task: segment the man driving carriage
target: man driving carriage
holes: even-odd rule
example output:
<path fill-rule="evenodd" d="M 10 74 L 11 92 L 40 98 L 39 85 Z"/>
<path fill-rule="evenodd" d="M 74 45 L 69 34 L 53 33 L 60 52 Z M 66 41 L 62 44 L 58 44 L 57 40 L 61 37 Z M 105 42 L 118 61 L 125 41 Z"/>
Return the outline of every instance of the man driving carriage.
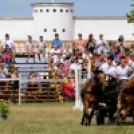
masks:
<path fill-rule="evenodd" d="M 113 55 L 109 55 L 107 58 L 107 62 L 103 64 L 101 65 L 103 66 L 100 66 L 99 70 L 103 71 L 103 72 L 106 76 L 106 81 L 108 82 L 108 86 L 107 89 L 111 89 L 110 90 L 114 88 L 117 83 L 117 77 L 118 77 L 116 72 L 116 68 L 113 63 L 114 57 Z"/>

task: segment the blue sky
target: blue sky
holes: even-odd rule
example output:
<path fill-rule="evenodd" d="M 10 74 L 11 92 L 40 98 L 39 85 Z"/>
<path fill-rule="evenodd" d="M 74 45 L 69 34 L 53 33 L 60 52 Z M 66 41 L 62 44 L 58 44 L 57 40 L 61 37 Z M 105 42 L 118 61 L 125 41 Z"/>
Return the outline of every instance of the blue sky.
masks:
<path fill-rule="evenodd" d="M 130 5 L 132 2 L 132 0 L 55 0 L 55 2 L 73 2 L 75 3 L 74 12 L 74 16 L 125 16 L 126 13 L 130 11 L 131 8 Z M 49 2 L 52 0 L 0 0 L 0 16 L 31 16 L 32 12 L 31 7 L 31 3 L 36 2 Z"/>

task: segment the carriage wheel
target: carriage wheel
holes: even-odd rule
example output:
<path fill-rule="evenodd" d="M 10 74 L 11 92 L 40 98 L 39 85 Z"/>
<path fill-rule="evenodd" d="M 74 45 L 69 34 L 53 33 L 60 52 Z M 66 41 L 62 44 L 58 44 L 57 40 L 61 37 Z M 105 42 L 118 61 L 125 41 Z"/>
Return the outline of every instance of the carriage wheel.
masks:
<path fill-rule="evenodd" d="M 104 111 L 100 109 L 99 108 L 96 112 L 96 119 L 97 125 L 101 125 L 104 124 Z"/>

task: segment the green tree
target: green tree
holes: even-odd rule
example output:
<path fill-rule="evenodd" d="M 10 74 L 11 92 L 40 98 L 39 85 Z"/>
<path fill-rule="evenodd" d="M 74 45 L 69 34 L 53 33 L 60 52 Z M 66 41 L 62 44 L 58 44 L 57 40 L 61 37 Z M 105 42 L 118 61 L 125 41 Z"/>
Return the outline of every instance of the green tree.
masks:
<path fill-rule="evenodd" d="M 128 19 L 128 23 L 134 23 L 134 9 L 132 9 L 129 14 L 128 12 L 126 15 Z M 134 4 L 131 4 L 131 7 L 134 7 Z M 133 1 L 134 1 L 134 0 L 133 0 Z"/>

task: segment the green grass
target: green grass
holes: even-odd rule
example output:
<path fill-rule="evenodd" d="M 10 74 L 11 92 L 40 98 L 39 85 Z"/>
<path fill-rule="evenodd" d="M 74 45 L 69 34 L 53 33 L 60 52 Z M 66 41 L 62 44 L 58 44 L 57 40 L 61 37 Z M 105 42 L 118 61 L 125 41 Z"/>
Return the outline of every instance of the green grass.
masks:
<path fill-rule="evenodd" d="M 74 103 L 44 103 L 42 104 L 34 103 L 32 104 L 22 104 L 21 106 L 10 104 L 10 112 L 6 121 L 0 121 L 0 134 L 134 134 L 134 127 L 132 126 L 96 126 L 95 123 L 92 123 L 91 126 L 87 127 L 83 126 L 80 125 L 80 121 L 82 116 L 82 112 L 77 110 L 75 111 L 71 109 L 74 105 Z"/>

